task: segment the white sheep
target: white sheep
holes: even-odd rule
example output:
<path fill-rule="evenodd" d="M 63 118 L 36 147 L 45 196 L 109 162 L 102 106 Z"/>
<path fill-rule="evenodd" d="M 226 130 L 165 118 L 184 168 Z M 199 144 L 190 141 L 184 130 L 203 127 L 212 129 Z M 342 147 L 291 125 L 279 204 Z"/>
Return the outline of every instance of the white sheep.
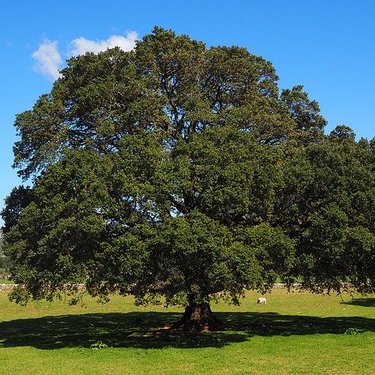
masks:
<path fill-rule="evenodd" d="M 260 304 L 266 304 L 266 298 L 264 297 L 260 297 L 257 299 L 257 303 Z"/>

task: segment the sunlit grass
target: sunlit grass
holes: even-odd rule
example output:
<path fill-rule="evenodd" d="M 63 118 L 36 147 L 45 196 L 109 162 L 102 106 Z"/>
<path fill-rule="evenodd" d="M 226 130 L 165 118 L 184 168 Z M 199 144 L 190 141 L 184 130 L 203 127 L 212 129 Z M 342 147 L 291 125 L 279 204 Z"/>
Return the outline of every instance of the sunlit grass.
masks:
<path fill-rule="evenodd" d="M 257 293 L 248 293 L 240 307 L 222 304 L 213 305 L 213 310 L 230 325 L 227 331 L 198 334 L 178 334 L 155 330 L 178 319 L 181 308 L 166 309 L 162 306 L 135 307 L 132 298 L 113 297 L 110 303 L 103 305 L 88 297 L 84 299 L 84 305 L 69 306 L 64 302 L 34 302 L 25 307 L 8 302 L 5 291 L 0 293 L 0 374 L 223 374 L 375 374 L 373 359 L 375 352 L 375 296 L 355 296 L 354 301 L 348 294 L 342 297 L 315 295 L 304 293 L 289 293 L 281 289 L 277 289 L 267 296 L 267 305 L 256 305 Z"/>

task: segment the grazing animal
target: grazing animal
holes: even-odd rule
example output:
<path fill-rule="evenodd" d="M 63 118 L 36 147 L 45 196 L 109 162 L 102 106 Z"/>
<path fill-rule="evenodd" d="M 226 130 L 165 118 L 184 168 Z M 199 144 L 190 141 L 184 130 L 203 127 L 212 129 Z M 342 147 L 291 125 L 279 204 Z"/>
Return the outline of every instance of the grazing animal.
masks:
<path fill-rule="evenodd" d="M 262 297 L 260 297 L 257 299 L 257 303 L 260 304 L 266 304 L 266 298 Z"/>

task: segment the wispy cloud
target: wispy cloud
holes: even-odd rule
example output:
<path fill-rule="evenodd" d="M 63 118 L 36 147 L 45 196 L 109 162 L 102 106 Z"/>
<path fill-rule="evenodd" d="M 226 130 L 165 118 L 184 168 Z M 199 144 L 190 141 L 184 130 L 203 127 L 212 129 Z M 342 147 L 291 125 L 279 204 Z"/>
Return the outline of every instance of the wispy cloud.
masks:
<path fill-rule="evenodd" d="M 42 43 L 39 47 L 31 56 L 37 61 L 36 69 L 46 76 L 55 80 L 60 76 L 59 69 L 60 64 L 62 63 L 62 59 L 60 54 L 58 50 L 58 43 L 55 41 L 51 41 L 47 40 Z"/>
<path fill-rule="evenodd" d="M 95 41 L 84 38 L 85 37 L 78 38 L 72 41 L 72 48 L 70 52 L 71 56 L 81 55 L 87 52 L 100 53 L 98 52 L 104 51 L 109 48 L 118 47 L 125 51 L 129 51 L 134 49 L 136 41 L 138 38 L 137 32 L 131 31 L 126 36 L 116 35 L 111 35 L 108 39 L 100 41 Z"/>

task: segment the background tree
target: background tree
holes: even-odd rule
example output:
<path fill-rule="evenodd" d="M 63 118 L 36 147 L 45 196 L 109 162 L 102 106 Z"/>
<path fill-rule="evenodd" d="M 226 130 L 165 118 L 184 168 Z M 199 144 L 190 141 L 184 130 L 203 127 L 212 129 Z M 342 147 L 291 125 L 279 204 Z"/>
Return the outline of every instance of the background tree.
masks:
<path fill-rule="evenodd" d="M 3 251 L 3 233 L 4 232 L 0 231 L 0 278 L 3 278 L 7 276 L 8 275 L 8 271 L 7 270 L 9 266 L 9 258 L 5 256 L 4 252 Z"/>
<path fill-rule="evenodd" d="M 374 277 L 374 259 L 375 249 L 373 245 L 374 233 L 374 189 L 375 185 L 374 174 L 374 153 L 371 144 L 365 140 L 355 141 L 355 133 L 348 126 L 339 126 L 320 141 L 301 148 L 295 149 L 290 153 L 293 157 L 286 161 L 284 175 L 286 183 L 278 195 L 276 223 L 284 228 L 296 242 L 296 265 L 293 271 L 295 277 L 302 277 L 303 287 L 316 292 L 320 292 L 333 290 L 339 292 L 344 289 L 355 289 L 362 292 L 370 292 L 375 290 Z"/>

